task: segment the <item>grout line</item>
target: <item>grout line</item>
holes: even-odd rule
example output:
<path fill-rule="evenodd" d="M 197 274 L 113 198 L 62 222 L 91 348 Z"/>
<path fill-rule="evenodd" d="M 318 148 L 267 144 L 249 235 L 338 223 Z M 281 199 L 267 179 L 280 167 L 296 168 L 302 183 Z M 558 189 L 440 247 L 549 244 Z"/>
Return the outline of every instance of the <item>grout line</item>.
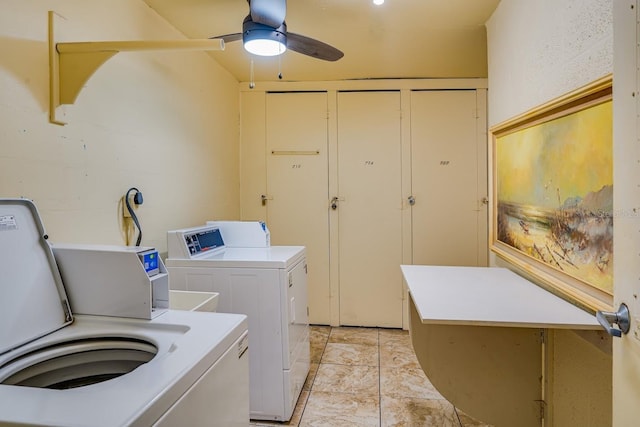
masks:
<path fill-rule="evenodd" d="M 322 358 L 326 349 L 331 331 L 334 329 L 331 327 L 328 335 L 321 352 L 320 357 L 317 363 L 317 368 L 314 376 L 312 380 L 309 385 L 308 394 L 303 406 L 302 410 L 300 414 L 300 418 L 298 423 L 295 427 L 299 426 L 303 419 L 305 411 L 313 390 L 313 386 L 317 377 L 320 366 L 322 363 Z"/>
<path fill-rule="evenodd" d="M 382 426 L 382 396 L 381 373 L 381 359 L 380 336 L 380 330 L 378 327 L 377 339 L 378 361 L 378 380 L 379 388 L 378 392 L 379 404 L 379 426 Z"/>
<path fill-rule="evenodd" d="M 458 423 L 460 427 L 465 427 L 462 424 L 459 414 L 456 407 L 453 404 L 454 408 L 454 412 L 458 421 Z"/>

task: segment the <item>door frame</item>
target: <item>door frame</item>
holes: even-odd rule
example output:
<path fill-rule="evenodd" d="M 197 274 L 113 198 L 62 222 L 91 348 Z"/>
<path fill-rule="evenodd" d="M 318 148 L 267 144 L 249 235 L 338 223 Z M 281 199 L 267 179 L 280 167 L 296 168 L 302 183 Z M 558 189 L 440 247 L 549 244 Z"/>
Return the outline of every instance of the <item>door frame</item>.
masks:
<path fill-rule="evenodd" d="M 637 69 L 639 62 L 638 48 L 640 25 L 638 11 L 640 1 L 636 0 L 613 1 L 614 47 L 613 125 L 614 131 L 614 213 L 615 217 L 614 236 L 614 310 L 623 302 L 629 306 L 631 321 L 631 329 L 629 333 L 613 340 L 613 427 L 621 427 L 636 424 L 640 416 L 640 408 L 637 403 L 640 399 L 640 381 L 637 376 L 640 369 L 640 303 L 638 299 L 640 292 L 640 263 L 638 257 L 640 249 L 640 237 L 637 232 L 640 227 L 638 211 L 640 172 L 638 165 L 640 158 L 638 147 L 640 119 L 638 113 L 640 102 L 638 94 L 640 73 Z"/>

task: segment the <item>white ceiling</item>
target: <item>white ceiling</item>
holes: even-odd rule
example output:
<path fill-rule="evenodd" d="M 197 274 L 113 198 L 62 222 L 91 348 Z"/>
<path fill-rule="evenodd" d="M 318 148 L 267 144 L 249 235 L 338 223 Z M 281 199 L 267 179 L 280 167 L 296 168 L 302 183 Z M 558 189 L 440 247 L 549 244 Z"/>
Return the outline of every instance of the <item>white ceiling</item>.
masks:
<path fill-rule="evenodd" d="M 286 20 L 289 31 L 320 40 L 344 51 L 344 57 L 334 63 L 311 58 L 289 50 L 279 58 L 256 57 L 245 52 L 240 41 L 227 43 L 224 51 L 210 54 L 240 81 L 250 81 L 250 60 L 254 59 L 254 80 L 259 81 L 274 81 L 281 68 L 284 81 L 310 81 L 389 78 L 458 78 L 487 76 L 487 59 L 485 23 L 498 5 L 499 0 L 388 0 L 381 6 L 375 6 L 371 0 L 288 0 Z M 189 38 L 205 38 L 242 31 L 242 21 L 249 11 L 247 0 L 144 0 L 148 5 Z"/>

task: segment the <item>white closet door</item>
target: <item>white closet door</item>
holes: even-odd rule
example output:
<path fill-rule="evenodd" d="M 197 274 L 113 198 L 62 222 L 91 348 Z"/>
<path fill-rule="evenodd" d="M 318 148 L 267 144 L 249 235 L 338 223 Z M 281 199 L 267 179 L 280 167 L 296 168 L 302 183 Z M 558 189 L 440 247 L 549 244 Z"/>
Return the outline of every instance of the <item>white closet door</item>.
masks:
<path fill-rule="evenodd" d="M 486 163 L 485 138 L 479 141 L 477 127 L 483 125 L 478 123 L 478 112 L 475 90 L 453 91 L 412 91 L 411 99 L 412 194 L 416 201 L 412 208 L 412 240 L 413 264 L 469 266 L 487 266 L 487 206 L 480 201 L 486 193 Z"/>
<path fill-rule="evenodd" d="M 307 252 L 309 321 L 314 324 L 330 324 L 328 196 L 328 141 L 327 92 L 304 93 L 268 93 L 266 98 L 267 200 L 267 223 L 271 233 L 271 245 L 305 245 Z"/>
<path fill-rule="evenodd" d="M 266 119 L 266 94 L 262 92 L 241 92 L 241 98 L 240 105 L 241 109 L 240 124 L 241 143 L 240 148 L 240 205 L 241 219 L 251 221 L 259 220 L 266 221 L 266 207 L 261 204 L 261 195 L 266 194 L 266 160 L 265 156 L 266 146 L 266 131 L 265 127 Z"/>
<path fill-rule="evenodd" d="M 338 195 L 337 207 L 339 222 L 339 253 L 340 325 L 402 327 L 402 279 L 400 269 L 402 251 L 401 214 L 402 201 L 401 192 L 401 135 L 400 92 L 344 92 L 338 94 Z"/>

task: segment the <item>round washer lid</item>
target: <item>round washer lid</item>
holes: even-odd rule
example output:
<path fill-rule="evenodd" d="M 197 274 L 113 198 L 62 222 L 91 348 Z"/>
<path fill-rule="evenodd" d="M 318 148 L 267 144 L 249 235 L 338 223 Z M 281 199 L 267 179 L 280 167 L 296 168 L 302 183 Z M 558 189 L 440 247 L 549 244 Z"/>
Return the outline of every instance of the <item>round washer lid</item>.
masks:
<path fill-rule="evenodd" d="M 65 290 L 50 246 L 46 240 L 46 234 L 36 207 L 32 201 L 25 199 L 0 199 L 0 270 L 2 277 L 0 284 L 0 354 L 59 329 L 73 321 Z"/>

